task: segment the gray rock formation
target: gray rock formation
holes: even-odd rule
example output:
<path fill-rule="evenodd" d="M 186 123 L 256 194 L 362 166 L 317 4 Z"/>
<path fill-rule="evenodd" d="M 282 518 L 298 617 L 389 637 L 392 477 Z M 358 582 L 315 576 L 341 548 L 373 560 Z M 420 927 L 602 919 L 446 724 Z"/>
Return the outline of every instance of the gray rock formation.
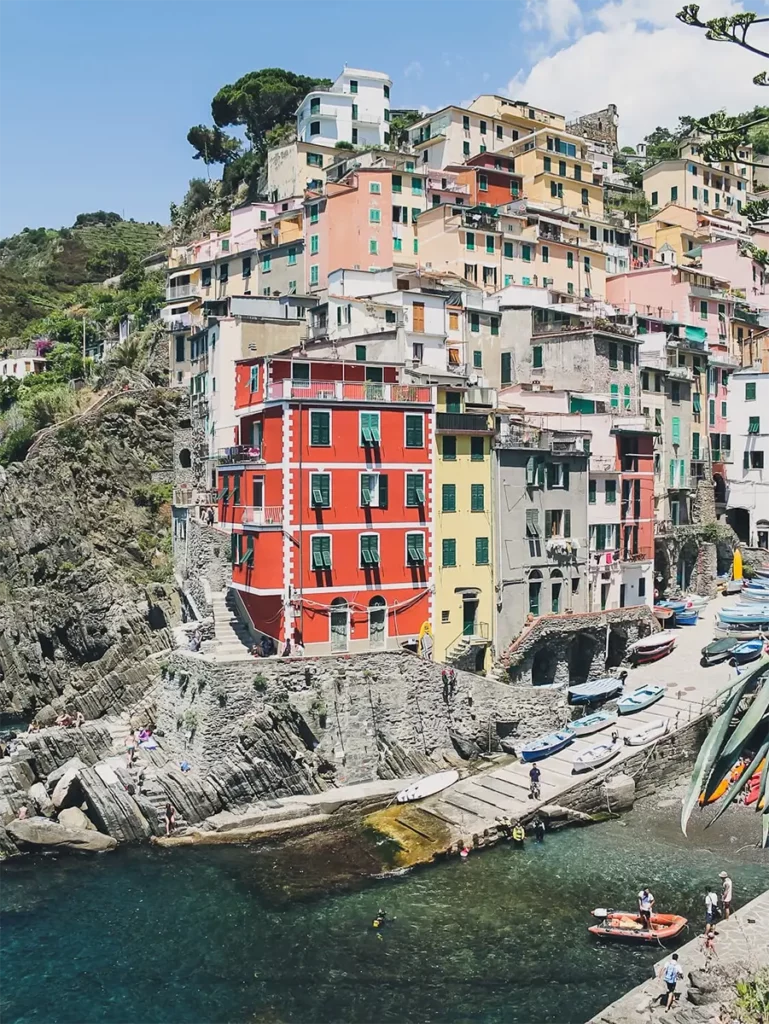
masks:
<path fill-rule="evenodd" d="M 34 847 L 59 847 L 86 852 L 102 852 L 114 849 L 117 845 L 116 839 L 96 831 L 70 828 L 43 817 L 34 817 L 27 819 L 13 821 L 6 826 L 6 830 L 16 844 Z"/>
<path fill-rule="evenodd" d="M 36 779 L 33 767 L 26 759 L 12 760 L 6 758 L 0 761 L 0 824 L 6 823 L 14 819 L 20 808 L 30 802 L 27 792 Z"/>
<path fill-rule="evenodd" d="M 178 620 L 179 608 L 168 554 L 170 517 L 164 493 L 152 480 L 152 472 L 172 466 L 172 431 L 179 399 L 173 392 L 158 389 L 114 398 L 86 420 L 70 422 L 47 436 L 25 462 L 0 471 L 0 684 L 0 706 L 6 711 L 36 716 L 49 723 L 65 705 L 81 709 L 88 719 L 128 706 L 144 692 L 156 669 L 147 656 L 170 646 L 170 627 Z"/>
<path fill-rule="evenodd" d="M 33 804 L 38 815 L 50 818 L 54 817 L 56 813 L 56 809 L 46 789 L 45 785 L 41 782 L 36 782 L 29 788 L 28 797 Z"/>
<path fill-rule="evenodd" d="M 70 807 L 61 811 L 58 816 L 58 822 L 62 825 L 68 828 L 78 830 L 96 830 L 96 826 L 91 821 L 85 813 L 78 807 Z"/>
<path fill-rule="evenodd" d="M 69 768 L 65 771 L 54 787 L 51 797 L 53 805 L 57 812 L 64 808 L 79 803 L 79 788 L 78 779 L 80 767 L 71 763 Z"/>

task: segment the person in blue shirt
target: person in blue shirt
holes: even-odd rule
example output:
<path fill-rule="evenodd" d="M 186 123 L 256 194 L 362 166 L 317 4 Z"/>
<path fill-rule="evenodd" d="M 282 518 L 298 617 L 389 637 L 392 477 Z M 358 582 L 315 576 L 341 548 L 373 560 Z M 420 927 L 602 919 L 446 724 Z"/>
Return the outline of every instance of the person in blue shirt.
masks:
<path fill-rule="evenodd" d="M 671 959 L 663 966 L 662 973 L 662 977 L 667 987 L 666 1013 L 670 1010 L 676 997 L 676 988 L 678 981 L 682 979 L 684 975 L 678 962 L 678 953 L 673 953 Z"/>

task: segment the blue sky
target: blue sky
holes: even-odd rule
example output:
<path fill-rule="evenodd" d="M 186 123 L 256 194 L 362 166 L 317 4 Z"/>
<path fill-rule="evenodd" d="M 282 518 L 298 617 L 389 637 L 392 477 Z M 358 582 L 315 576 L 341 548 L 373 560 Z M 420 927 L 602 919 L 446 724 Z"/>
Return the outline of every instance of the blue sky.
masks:
<path fill-rule="evenodd" d="M 675 24 L 676 0 L 515 0 L 469 4 L 444 0 L 393 0 L 387 5 L 371 0 L 307 4 L 301 0 L 262 2 L 255 0 L 4 0 L 0 5 L 0 238 L 28 227 L 70 225 L 78 213 L 105 208 L 136 219 L 167 222 L 169 202 L 182 199 L 189 177 L 206 174 L 185 139 L 190 125 L 210 122 L 210 100 L 220 86 L 262 66 L 279 66 L 310 75 L 335 77 L 345 63 L 386 71 L 393 78 L 393 106 L 436 108 L 449 102 L 464 103 L 483 91 L 511 91 L 515 96 L 570 115 L 618 103 L 624 140 L 633 142 L 658 123 L 674 123 L 678 113 L 700 114 L 723 105 L 740 109 L 763 100 L 749 81 L 754 68 L 739 50 L 704 43 L 699 32 Z M 694 101 L 692 94 L 707 89 L 708 78 L 691 77 L 694 66 L 707 58 L 714 94 Z M 707 16 L 739 8 L 736 0 L 701 0 Z M 751 8 L 765 9 L 766 0 L 758 0 Z"/>

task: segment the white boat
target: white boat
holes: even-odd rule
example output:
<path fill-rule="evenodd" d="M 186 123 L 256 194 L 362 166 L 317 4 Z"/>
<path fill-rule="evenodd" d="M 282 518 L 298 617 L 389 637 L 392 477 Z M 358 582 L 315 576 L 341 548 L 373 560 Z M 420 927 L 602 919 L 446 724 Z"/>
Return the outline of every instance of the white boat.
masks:
<path fill-rule="evenodd" d="M 396 798 L 396 803 L 406 803 L 426 798 L 439 792 L 457 782 L 460 774 L 455 770 L 448 770 L 427 776 L 423 778 L 397 793 Z"/>
<path fill-rule="evenodd" d="M 582 717 L 569 723 L 568 729 L 576 736 L 585 736 L 596 732 L 616 723 L 618 717 L 616 712 L 600 711 Z"/>
<path fill-rule="evenodd" d="M 669 731 L 670 727 L 670 719 L 654 718 L 633 732 L 625 736 L 625 743 L 632 746 L 644 745 L 648 743 L 656 741 L 666 735 Z"/>
<path fill-rule="evenodd" d="M 686 603 L 687 609 L 691 608 L 695 609 L 699 612 L 703 610 L 709 602 L 710 598 L 700 595 L 696 595 L 685 595 L 683 599 Z"/>
<path fill-rule="evenodd" d="M 665 685 L 652 684 L 639 688 L 620 699 L 617 704 L 617 710 L 620 715 L 632 714 L 645 709 L 663 697 L 666 689 Z"/>
<path fill-rule="evenodd" d="M 618 740 L 607 740 L 594 745 L 576 757 L 573 764 L 572 772 L 577 773 L 590 770 L 605 764 L 617 755 L 623 747 Z"/>

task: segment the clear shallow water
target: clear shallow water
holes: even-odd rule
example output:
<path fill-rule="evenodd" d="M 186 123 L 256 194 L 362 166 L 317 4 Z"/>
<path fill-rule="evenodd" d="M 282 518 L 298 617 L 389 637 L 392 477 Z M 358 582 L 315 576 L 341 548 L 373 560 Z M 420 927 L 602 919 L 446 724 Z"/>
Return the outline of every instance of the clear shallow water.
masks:
<path fill-rule="evenodd" d="M 275 850 L 231 847 L 161 850 L 137 847 L 94 859 L 62 857 L 45 864 L 30 858 L 4 867 L 0 889 L 0 1014 L 5 1024 L 128 1024 L 170 1024 L 364 1022 L 482 1022 L 486 1024 L 579 1024 L 645 977 L 663 950 L 597 943 L 586 931 L 589 909 L 597 905 L 631 908 L 640 884 L 651 883 L 659 909 L 683 913 L 701 930 L 702 891 L 724 866 L 733 873 L 737 906 L 766 888 L 766 863 L 741 863 L 733 852 L 741 843 L 716 832 L 707 850 L 635 812 L 623 820 L 549 836 L 541 847 L 529 842 L 523 852 L 506 846 L 396 878 L 375 880 L 356 890 L 291 899 L 305 881 L 302 857 L 291 856 L 289 875 Z M 379 934 L 370 925 L 380 905 L 397 919 Z"/>

